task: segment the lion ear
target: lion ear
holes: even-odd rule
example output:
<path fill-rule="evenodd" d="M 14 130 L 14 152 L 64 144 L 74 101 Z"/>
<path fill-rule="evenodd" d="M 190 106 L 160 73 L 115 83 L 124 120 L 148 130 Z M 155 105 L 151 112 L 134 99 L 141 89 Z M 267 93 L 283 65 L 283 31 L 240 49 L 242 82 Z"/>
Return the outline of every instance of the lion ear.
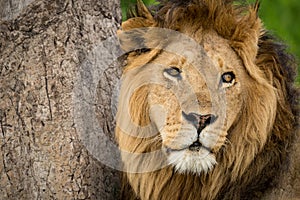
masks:
<path fill-rule="evenodd" d="M 151 13 L 147 8 L 142 1 L 143 0 L 137 0 L 137 4 L 135 12 L 131 13 L 134 17 L 129 19 L 126 21 L 122 23 L 122 30 L 118 30 L 117 34 L 120 41 L 121 47 L 125 52 L 135 51 L 134 50 L 147 48 L 146 43 L 146 33 L 149 27 L 155 27 L 156 22 L 155 22 L 154 18 Z"/>
<path fill-rule="evenodd" d="M 155 21 L 151 13 L 141 0 L 137 0 L 137 4 L 135 12 L 131 14 L 135 17 L 129 19 L 122 23 L 122 30 L 125 31 L 136 28 L 149 27 L 150 27 L 154 26 L 155 22 Z"/>

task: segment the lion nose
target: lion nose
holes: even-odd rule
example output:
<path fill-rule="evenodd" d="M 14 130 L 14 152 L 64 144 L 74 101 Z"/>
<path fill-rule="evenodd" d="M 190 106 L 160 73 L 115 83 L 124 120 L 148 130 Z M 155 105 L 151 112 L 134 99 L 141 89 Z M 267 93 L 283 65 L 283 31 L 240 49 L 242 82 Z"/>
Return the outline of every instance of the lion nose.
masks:
<path fill-rule="evenodd" d="M 196 128 L 199 135 L 200 133 L 207 125 L 211 124 L 216 121 L 217 118 L 218 117 L 212 114 L 200 115 L 202 114 L 192 113 L 187 114 L 184 112 L 182 112 L 183 117 L 189 122 L 193 124 Z"/>

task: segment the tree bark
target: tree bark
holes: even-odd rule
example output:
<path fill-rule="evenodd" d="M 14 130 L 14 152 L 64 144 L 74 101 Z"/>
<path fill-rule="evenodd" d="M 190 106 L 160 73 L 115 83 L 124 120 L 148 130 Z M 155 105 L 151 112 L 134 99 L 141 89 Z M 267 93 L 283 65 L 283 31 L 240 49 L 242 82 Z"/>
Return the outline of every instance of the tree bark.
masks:
<path fill-rule="evenodd" d="M 28 4 L 29 4 L 34 0 L 0 0 L 0 18 L 2 19 L 6 19 L 6 20 L 15 18 Z"/>
<path fill-rule="evenodd" d="M 42 0 L 0 0 L 0 58 L 0 199 L 116 199 L 119 194 L 119 172 L 109 167 L 90 151 L 83 141 L 87 138 L 82 138 L 84 126 L 77 126 L 76 118 L 81 119 L 85 110 L 76 110 L 80 101 L 73 101 L 81 96 L 73 93 L 79 91 L 78 86 L 82 86 L 79 81 L 88 66 L 99 64 L 99 53 L 94 53 L 94 49 L 115 34 L 121 21 L 121 16 L 118 0 L 105 1 L 89 0 L 58 0 L 54 1 Z M 120 75 L 120 70 L 115 62 L 105 69 L 103 63 L 99 68 L 102 72 L 97 88 L 97 102 L 91 102 L 91 106 L 99 112 L 97 121 L 107 137 L 104 146 L 93 147 L 101 153 L 105 150 L 109 155 L 109 150 L 103 149 L 107 143 L 113 143 L 113 133 L 114 127 L 111 97 L 117 80 Z M 100 45 L 106 52 L 113 47 Z"/>

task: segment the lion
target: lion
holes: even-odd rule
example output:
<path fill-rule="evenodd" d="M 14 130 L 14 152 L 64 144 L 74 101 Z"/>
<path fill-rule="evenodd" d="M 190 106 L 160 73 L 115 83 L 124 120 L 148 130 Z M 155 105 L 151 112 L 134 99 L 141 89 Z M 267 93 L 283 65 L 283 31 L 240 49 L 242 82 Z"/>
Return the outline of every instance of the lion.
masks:
<path fill-rule="evenodd" d="M 140 0 L 138 0 L 136 10 L 129 19 L 122 24 L 122 28 L 118 33 L 120 43 L 126 54 L 121 84 L 116 123 L 116 139 L 120 149 L 123 165 L 123 174 L 122 199 L 260 199 L 262 193 L 276 185 L 277 176 L 288 164 L 288 153 L 295 137 L 298 124 L 298 104 L 299 92 L 294 84 L 296 69 L 294 57 L 286 52 L 286 48 L 265 30 L 258 15 L 259 3 L 246 6 L 243 2 L 228 0 L 192 0 L 184 1 L 174 0 L 161 4 L 151 12 Z"/>

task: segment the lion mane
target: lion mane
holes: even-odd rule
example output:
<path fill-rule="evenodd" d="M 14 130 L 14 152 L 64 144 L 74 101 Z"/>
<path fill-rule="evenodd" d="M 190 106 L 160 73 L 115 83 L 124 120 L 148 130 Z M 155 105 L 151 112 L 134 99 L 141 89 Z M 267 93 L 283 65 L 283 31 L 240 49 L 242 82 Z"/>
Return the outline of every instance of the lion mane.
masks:
<path fill-rule="evenodd" d="M 125 50 L 131 49 L 135 46 L 142 43 L 144 47 L 127 54 L 125 71 L 137 68 L 152 60 L 158 50 L 149 49 L 145 38 L 139 32 L 135 32 L 135 28 L 152 27 L 166 28 L 184 33 L 187 28 L 192 29 L 201 26 L 204 30 L 213 29 L 223 38 L 230 41 L 230 45 L 242 61 L 247 72 L 253 81 L 249 85 L 246 97 L 243 101 L 243 105 L 239 119 L 230 129 L 227 137 L 231 144 L 221 149 L 217 157 L 218 163 L 214 169 L 207 173 L 197 175 L 191 173 L 184 174 L 178 173 L 168 166 L 157 170 L 145 173 L 139 173 L 123 172 L 123 181 L 122 199 L 258 199 L 262 193 L 276 185 L 280 172 L 286 169 L 290 160 L 289 152 L 297 133 L 299 117 L 299 90 L 295 87 L 294 82 L 296 75 L 296 66 L 295 59 L 286 50 L 286 46 L 277 40 L 268 32 L 264 28 L 258 16 L 259 4 L 246 5 L 242 2 L 227 0 L 190 0 L 186 1 L 174 0 L 163 3 L 149 11 L 140 0 L 138 0 L 137 8 L 131 13 L 131 17 L 123 23 L 120 38 L 122 46 Z M 149 123 L 146 98 L 147 98 L 147 89 L 141 87 L 133 98 L 130 105 L 133 120 L 141 125 Z M 146 139 L 125 135 L 119 130 L 117 122 L 116 138 L 121 148 L 125 149 L 130 152 L 146 152 L 160 148 L 158 143 L 156 147 L 149 147 Z M 126 38 L 126 33 L 135 34 L 136 40 Z"/>

